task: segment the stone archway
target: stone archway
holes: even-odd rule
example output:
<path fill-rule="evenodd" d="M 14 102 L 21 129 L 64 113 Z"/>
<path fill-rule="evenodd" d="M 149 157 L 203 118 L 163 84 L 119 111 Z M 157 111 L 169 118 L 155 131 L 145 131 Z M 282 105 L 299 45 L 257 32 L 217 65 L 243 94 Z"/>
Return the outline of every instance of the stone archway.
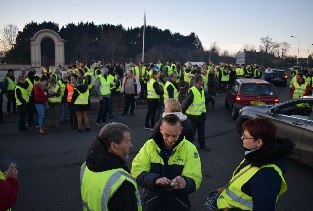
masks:
<path fill-rule="evenodd" d="M 56 65 L 60 65 L 63 67 L 65 63 L 64 48 L 64 44 L 65 40 L 60 38 L 59 34 L 52 30 L 48 29 L 44 29 L 39 31 L 30 39 L 31 59 L 31 66 L 35 68 L 41 67 L 41 43 L 42 39 L 47 37 L 51 38 L 54 42 L 55 46 L 55 67 Z"/>

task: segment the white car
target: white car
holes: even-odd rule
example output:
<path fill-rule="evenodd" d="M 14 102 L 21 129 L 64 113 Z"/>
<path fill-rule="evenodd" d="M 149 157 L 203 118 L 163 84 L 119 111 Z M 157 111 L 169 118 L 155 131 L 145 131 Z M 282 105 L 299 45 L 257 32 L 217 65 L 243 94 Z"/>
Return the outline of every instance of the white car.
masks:
<path fill-rule="evenodd" d="M 291 71 L 296 70 L 294 69 L 301 70 L 302 68 L 302 66 L 293 66 L 288 69 Z"/>

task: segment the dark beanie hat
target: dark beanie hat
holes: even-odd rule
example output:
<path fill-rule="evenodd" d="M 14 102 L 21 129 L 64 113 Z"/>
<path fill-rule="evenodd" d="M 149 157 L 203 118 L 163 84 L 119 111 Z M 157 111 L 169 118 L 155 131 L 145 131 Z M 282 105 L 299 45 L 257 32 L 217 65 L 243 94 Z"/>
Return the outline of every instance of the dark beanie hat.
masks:
<path fill-rule="evenodd" d="M 15 71 L 13 69 L 9 69 L 8 72 L 8 73 L 13 72 Z"/>

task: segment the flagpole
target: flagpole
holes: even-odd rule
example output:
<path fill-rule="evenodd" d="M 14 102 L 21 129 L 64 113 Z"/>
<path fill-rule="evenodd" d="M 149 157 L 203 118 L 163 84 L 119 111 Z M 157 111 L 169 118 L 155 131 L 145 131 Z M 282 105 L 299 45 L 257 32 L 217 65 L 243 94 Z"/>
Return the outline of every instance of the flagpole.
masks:
<path fill-rule="evenodd" d="M 143 40 L 142 55 L 142 62 L 144 62 L 144 46 L 145 40 L 144 42 L 145 38 L 145 34 L 146 22 L 146 15 L 144 11 L 144 19 L 143 34 Z"/>

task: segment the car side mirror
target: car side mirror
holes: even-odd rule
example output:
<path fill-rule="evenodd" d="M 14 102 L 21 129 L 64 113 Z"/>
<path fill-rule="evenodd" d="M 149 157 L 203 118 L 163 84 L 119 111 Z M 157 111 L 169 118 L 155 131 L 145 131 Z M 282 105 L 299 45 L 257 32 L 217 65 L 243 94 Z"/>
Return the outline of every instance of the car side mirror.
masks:
<path fill-rule="evenodd" d="M 274 116 L 277 114 L 277 109 L 271 108 L 273 109 L 269 109 L 267 112 L 269 115 Z"/>

